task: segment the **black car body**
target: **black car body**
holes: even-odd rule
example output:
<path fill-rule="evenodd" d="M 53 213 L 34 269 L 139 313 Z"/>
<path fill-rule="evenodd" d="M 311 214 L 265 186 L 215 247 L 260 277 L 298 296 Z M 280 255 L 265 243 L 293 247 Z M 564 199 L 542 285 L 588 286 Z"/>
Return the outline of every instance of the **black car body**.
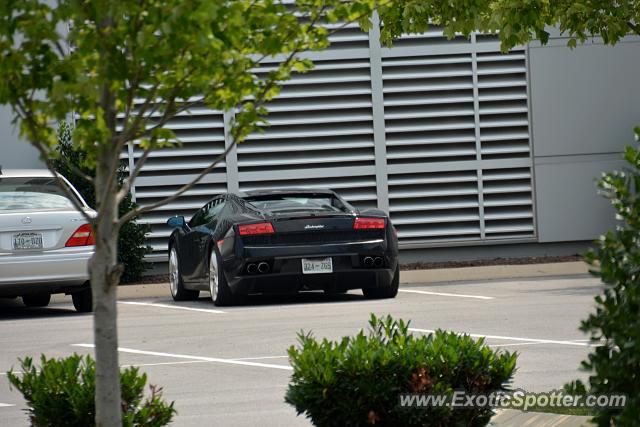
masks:
<path fill-rule="evenodd" d="M 359 211 L 330 190 L 289 190 L 285 191 L 257 191 L 240 195 L 223 194 L 214 198 L 197 211 L 187 224 L 182 216 L 170 218 L 167 223 L 174 227 L 169 243 L 171 291 L 175 300 L 196 298 L 201 290 L 210 291 L 215 305 L 225 305 L 235 302 L 238 296 L 259 293 L 292 293 L 304 290 L 323 290 L 328 293 L 341 293 L 351 289 L 363 289 L 365 296 L 376 298 L 390 298 L 396 295 L 398 287 L 398 248 L 396 232 L 387 215 L 379 210 Z"/>

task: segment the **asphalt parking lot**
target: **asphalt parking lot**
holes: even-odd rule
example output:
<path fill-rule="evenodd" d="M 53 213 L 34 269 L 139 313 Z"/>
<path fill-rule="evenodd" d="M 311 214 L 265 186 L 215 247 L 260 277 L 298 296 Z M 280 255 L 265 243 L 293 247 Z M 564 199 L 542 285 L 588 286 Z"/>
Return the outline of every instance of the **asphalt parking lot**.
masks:
<path fill-rule="evenodd" d="M 592 310 L 594 296 L 602 287 L 595 278 L 573 277 L 405 285 L 394 300 L 366 300 L 355 290 L 344 296 L 329 298 L 320 293 L 286 297 L 253 297 L 243 306 L 218 309 L 203 292 L 199 301 L 179 303 L 172 302 L 167 288 L 166 297 L 123 300 L 119 303 L 120 359 L 122 365 L 137 365 L 148 374 L 150 382 L 162 386 L 168 399 L 175 400 L 178 413 L 173 426 L 223 425 L 228 426 L 306 426 L 311 425 L 282 400 L 291 374 L 285 350 L 294 343 L 299 330 L 312 331 L 316 336 L 336 339 L 366 327 L 370 312 L 410 320 L 414 333 L 425 333 L 440 328 L 487 337 L 487 343 L 495 348 L 517 351 L 520 355 L 513 386 L 532 391 L 547 391 L 561 387 L 566 381 L 587 376 L 577 368 L 590 350 L 586 338 L 578 329 L 579 322 Z M 46 355 L 50 357 L 92 352 L 92 317 L 75 313 L 70 301 L 43 309 L 26 309 L 17 301 L 0 301 L 0 373 L 16 367 L 18 357 Z M 16 390 L 10 391 L 5 373 L 0 375 L 0 426 L 28 425 L 22 398 Z"/>

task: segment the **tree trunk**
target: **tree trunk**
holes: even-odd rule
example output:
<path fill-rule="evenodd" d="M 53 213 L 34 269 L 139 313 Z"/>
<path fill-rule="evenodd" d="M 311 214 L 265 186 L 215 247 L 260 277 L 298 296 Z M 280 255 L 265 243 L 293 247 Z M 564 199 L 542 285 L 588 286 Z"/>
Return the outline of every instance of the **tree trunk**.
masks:
<path fill-rule="evenodd" d="M 117 166 L 109 156 L 99 157 L 96 172 L 96 198 L 98 215 L 95 226 L 95 253 L 91 261 L 91 281 L 94 311 L 94 332 L 96 363 L 96 392 L 95 396 L 96 412 L 95 422 L 98 427 L 121 427 L 122 423 L 118 347 L 117 314 L 117 289 L 122 267 L 117 264 L 118 206 L 116 199 L 116 191 L 105 193 L 112 168 Z"/>

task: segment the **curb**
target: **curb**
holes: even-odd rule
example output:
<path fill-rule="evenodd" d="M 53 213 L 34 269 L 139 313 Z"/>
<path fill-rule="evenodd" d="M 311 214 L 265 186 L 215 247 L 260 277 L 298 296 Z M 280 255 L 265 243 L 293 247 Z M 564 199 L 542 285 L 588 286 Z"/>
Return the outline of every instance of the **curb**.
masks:
<path fill-rule="evenodd" d="M 580 276 L 589 274 L 589 267 L 585 262 L 574 262 L 518 265 L 504 265 L 454 268 L 422 270 L 409 270 L 401 271 L 400 283 L 404 285 L 427 284 L 488 280 L 494 280 L 524 278 L 557 277 L 568 276 Z M 118 299 L 158 298 L 170 296 L 168 283 L 156 283 L 154 284 L 122 285 L 118 287 Z M 52 295 L 52 303 L 66 302 L 70 299 L 64 295 Z"/>
<path fill-rule="evenodd" d="M 490 280 L 563 276 L 589 275 L 589 265 L 581 261 L 573 262 L 535 264 L 513 265 L 504 265 L 469 267 L 422 270 L 413 270 L 401 271 L 400 284 L 420 284 Z"/>
<path fill-rule="evenodd" d="M 117 288 L 117 297 L 119 300 L 124 299 L 156 298 L 165 297 L 170 298 L 169 283 L 157 283 L 153 284 L 122 285 Z M 71 298 L 63 294 L 56 294 L 51 296 L 51 303 L 63 303 L 70 302 Z"/>
<path fill-rule="evenodd" d="M 591 416 L 586 416 L 566 415 L 549 413 L 523 412 L 518 410 L 508 409 L 496 410 L 496 415 L 493 416 L 490 422 L 490 426 L 503 427 L 519 427 L 523 426 L 548 427 L 581 427 L 592 426 L 590 423 Z"/>

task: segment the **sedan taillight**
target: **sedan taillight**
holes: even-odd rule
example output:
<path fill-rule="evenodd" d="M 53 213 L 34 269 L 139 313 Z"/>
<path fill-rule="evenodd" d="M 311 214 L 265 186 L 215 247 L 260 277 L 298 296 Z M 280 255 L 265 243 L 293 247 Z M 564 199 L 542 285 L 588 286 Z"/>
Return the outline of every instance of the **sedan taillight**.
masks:
<path fill-rule="evenodd" d="M 385 229 L 385 218 L 366 218 L 356 217 L 354 224 L 354 229 L 359 230 L 381 229 Z"/>
<path fill-rule="evenodd" d="M 94 245 L 94 239 L 90 224 L 85 224 L 80 226 L 67 241 L 65 245 L 66 247 L 70 247 L 85 246 Z"/>
<path fill-rule="evenodd" d="M 238 230 L 239 234 L 243 236 L 248 235 L 269 234 L 273 234 L 274 230 L 272 224 L 268 222 L 263 223 L 245 224 L 238 226 Z"/>

